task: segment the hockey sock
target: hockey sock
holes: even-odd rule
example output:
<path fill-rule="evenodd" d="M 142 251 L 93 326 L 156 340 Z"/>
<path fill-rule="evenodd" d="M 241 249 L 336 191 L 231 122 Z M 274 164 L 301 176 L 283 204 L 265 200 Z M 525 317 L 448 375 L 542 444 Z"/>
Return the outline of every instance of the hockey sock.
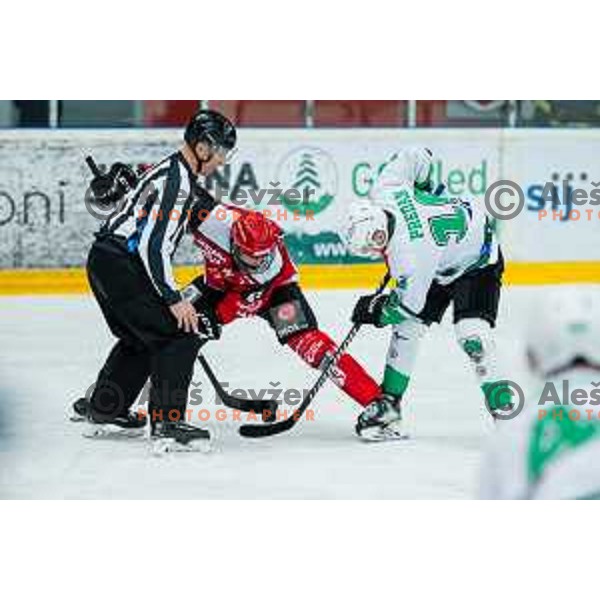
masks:
<path fill-rule="evenodd" d="M 408 387 L 416 358 L 420 339 L 426 330 L 426 326 L 414 320 L 410 320 L 393 327 L 392 336 L 387 354 L 383 385 L 384 393 L 398 397 L 403 395 Z"/>
<path fill-rule="evenodd" d="M 455 333 L 460 346 L 467 355 L 478 379 L 482 390 L 490 408 L 493 410 L 510 405 L 512 401 L 512 393 L 509 386 L 504 383 L 505 379 L 501 378 L 498 371 L 496 346 L 491 326 L 486 320 L 475 318 L 461 320 L 455 324 Z"/>
<path fill-rule="evenodd" d="M 341 389 L 362 406 L 366 406 L 381 395 L 381 390 L 378 384 L 368 374 L 362 366 L 349 354 L 342 354 L 330 372 L 330 379 Z M 289 347 L 293 350 L 309 365 L 314 368 L 320 368 L 324 363 L 327 357 L 335 352 L 337 346 L 327 334 L 319 330 L 313 329 L 296 334 L 287 342 Z"/>

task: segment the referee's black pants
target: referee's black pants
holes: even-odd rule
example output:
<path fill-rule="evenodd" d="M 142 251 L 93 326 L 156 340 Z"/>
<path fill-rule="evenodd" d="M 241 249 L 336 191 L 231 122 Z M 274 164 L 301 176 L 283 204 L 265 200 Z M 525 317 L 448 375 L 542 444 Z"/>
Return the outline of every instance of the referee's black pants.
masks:
<path fill-rule="evenodd" d="M 90 286 L 112 333 L 118 338 L 98 376 L 96 385 L 90 399 L 92 417 L 97 421 L 110 421 L 114 416 L 126 413 L 135 401 L 149 377 L 151 382 L 149 405 L 149 416 L 154 420 L 183 418 L 195 360 L 202 343 L 200 336 L 179 331 L 175 318 L 155 290 L 139 257 L 128 253 L 122 240 L 115 238 L 97 239 L 88 255 L 87 272 Z"/>

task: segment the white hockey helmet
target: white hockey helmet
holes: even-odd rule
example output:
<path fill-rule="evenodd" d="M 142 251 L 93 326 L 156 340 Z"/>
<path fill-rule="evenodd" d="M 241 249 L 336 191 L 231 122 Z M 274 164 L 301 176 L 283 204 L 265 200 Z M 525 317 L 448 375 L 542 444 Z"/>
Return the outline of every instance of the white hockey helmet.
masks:
<path fill-rule="evenodd" d="M 427 185 L 431 179 L 433 167 L 432 161 L 433 161 L 433 152 L 428 148 L 423 147 L 423 148 L 412 149 L 412 154 L 414 162 L 414 181 L 416 186 L 421 187 Z"/>
<path fill-rule="evenodd" d="M 526 340 L 527 354 L 530 368 L 542 377 L 581 363 L 600 369 L 600 288 L 595 286 L 587 288 L 566 288 L 545 294 L 542 302 L 536 306 L 530 317 Z"/>
<path fill-rule="evenodd" d="M 350 208 L 347 215 L 344 231 L 344 239 L 350 253 L 359 256 L 375 258 L 381 256 L 389 241 L 388 218 L 384 209 L 368 200 L 353 203 Z"/>

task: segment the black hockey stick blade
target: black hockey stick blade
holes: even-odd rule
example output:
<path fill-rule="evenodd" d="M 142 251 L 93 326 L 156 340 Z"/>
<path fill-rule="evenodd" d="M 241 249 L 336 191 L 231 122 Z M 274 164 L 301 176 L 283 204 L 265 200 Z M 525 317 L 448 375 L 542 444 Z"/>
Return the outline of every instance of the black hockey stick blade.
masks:
<path fill-rule="evenodd" d="M 315 383 L 311 389 L 306 395 L 299 407 L 295 410 L 290 418 L 265 425 L 255 425 L 249 424 L 240 426 L 239 433 L 244 437 L 257 438 L 270 436 L 285 432 L 293 428 L 300 419 L 319 391 L 329 377 L 329 372 L 332 366 L 336 363 L 338 359 L 346 350 L 362 326 L 360 323 L 355 323 L 345 338 L 331 357 Z M 389 272 L 386 272 L 376 291 L 377 295 L 383 293 L 391 278 Z"/>
<path fill-rule="evenodd" d="M 226 392 L 217 378 L 214 372 L 203 355 L 199 353 L 198 360 L 206 373 L 217 394 L 225 406 L 237 410 L 244 412 L 254 412 L 262 415 L 263 421 L 267 423 L 275 421 L 277 412 L 279 405 L 274 400 L 249 400 L 232 396 Z"/>

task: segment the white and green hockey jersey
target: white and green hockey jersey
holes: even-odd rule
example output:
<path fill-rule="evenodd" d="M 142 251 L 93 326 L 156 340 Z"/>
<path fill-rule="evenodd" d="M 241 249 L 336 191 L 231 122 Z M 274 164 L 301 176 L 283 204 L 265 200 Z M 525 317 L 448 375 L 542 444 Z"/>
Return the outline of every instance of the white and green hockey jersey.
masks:
<path fill-rule="evenodd" d="M 549 382 L 558 393 L 556 404 L 548 401 L 539 406 L 538 401 L 543 393 L 541 387 L 528 397 L 529 405 L 512 420 L 499 423 L 497 429 L 489 439 L 482 463 L 480 489 L 480 497 L 484 499 L 600 499 L 600 389 L 579 375 L 567 374 L 564 380 Z M 584 404 L 563 404 L 565 381 L 568 381 L 568 394 L 576 389 L 583 390 L 588 394 Z"/>
<path fill-rule="evenodd" d="M 418 189 L 404 177 L 402 159 L 391 158 L 381 169 L 371 194 L 371 200 L 393 215 L 395 223 L 394 232 L 386 250 L 385 257 L 391 275 L 398 283 L 397 294 L 400 305 L 408 317 L 416 315 L 423 309 L 428 291 L 433 281 L 444 285 L 452 282 L 467 272 L 497 262 L 499 252 L 493 221 L 487 214 L 482 201 L 448 196 L 443 191 L 434 193 Z"/>

